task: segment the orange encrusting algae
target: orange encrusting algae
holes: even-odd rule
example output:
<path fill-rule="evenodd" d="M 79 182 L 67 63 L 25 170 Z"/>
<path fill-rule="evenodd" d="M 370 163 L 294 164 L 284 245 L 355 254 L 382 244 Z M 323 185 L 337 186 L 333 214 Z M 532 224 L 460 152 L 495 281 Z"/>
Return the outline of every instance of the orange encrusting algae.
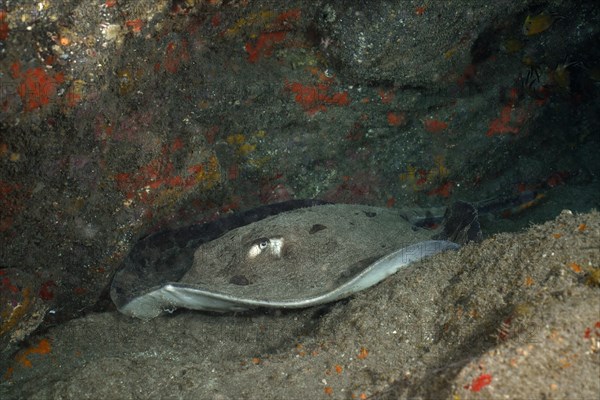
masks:
<path fill-rule="evenodd" d="M 245 44 L 245 49 L 248 54 L 248 61 L 251 63 L 256 63 L 260 56 L 266 57 L 270 57 L 273 51 L 273 48 L 275 44 L 283 42 L 286 38 L 287 32 L 282 31 L 280 32 L 271 32 L 261 33 L 261 34 L 255 44 L 249 42 Z"/>
<path fill-rule="evenodd" d="M 432 119 L 428 119 L 423 122 L 426 130 L 431 133 L 440 133 L 447 129 L 448 128 L 448 124 L 446 122 L 438 120 Z"/>
<path fill-rule="evenodd" d="M 298 82 L 294 82 L 286 85 L 289 90 L 295 94 L 294 99 L 298 104 L 302 105 L 307 112 L 312 115 L 319 111 L 326 112 L 326 105 L 333 105 L 344 106 L 349 104 L 350 102 L 349 96 L 347 91 L 330 94 L 329 89 L 329 85 L 323 83 L 315 85 L 304 85 Z"/>
<path fill-rule="evenodd" d="M 7 20 L 8 14 L 6 10 L 0 10 L 0 40 L 4 41 L 8 38 L 9 30 L 10 32 L 9 26 Z"/>
<path fill-rule="evenodd" d="M 390 126 L 401 126 L 405 124 L 406 124 L 406 115 L 403 113 L 395 113 L 390 111 L 387 115 L 387 121 Z"/>
<path fill-rule="evenodd" d="M 28 358 L 29 355 L 36 354 L 44 355 L 45 354 L 49 354 L 51 351 L 51 345 L 48 339 L 41 339 L 36 346 L 29 347 L 17 355 L 15 359 L 24 367 L 31 368 L 33 364 Z"/>
<path fill-rule="evenodd" d="M 183 39 L 180 42 L 172 41 L 167 44 L 165 52 L 165 56 L 163 60 L 164 68 L 167 72 L 174 74 L 178 72 L 181 65 L 188 62 L 190 59 L 190 55 L 188 49 L 188 44 L 187 40 Z M 160 68 L 160 62 L 154 69 Z"/>
<path fill-rule="evenodd" d="M 593 327 L 594 328 L 586 327 L 586 328 L 583 335 L 584 339 L 589 339 L 593 337 L 600 338 L 600 321 L 596 321 Z M 591 334 L 593 333 L 594 335 Z"/>
<path fill-rule="evenodd" d="M 51 353 L 51 345 L 49 340 L 44 338 L 39 341 L 37 345 L 27 348 L 19 352 L 15 357 L 15 362 L 26 368 L 31 368 L 33 365 L 32 361 L 27 357 L 34 354 L 45 355 Z M 12 366 L 7 369 L 3 376 L 3 380 L 7 380 L 11 379 L 13 373 L 15 368 L 16 367 Z"/>
<path fill-rule="evenodd" d="M 581 273 L 582 271 L 582 269 L 580 265 L 574 262 L 572 262 L 568 265 L 571 270 L 576 273 Z"/>
<path fill-rule="evenodd" d="M 386 91 L 380 88 L 377 92 L 381 100 L 382 105 L 383 104 L 387 104 L 391 103 L 395 96 L 394 92 L 392 91 Z"/>
<path fill-rule="evenodd" d="M 489 125 L 485 136 L 492 137 L 493 135 L 504 134 L 518 134 L 521 127 L 528 118 L 527 109 L 519 108 L 517 107 L 518 93 L 517 89 L 514 88 L 509 91 L 509 97 L 508 101 L 501 109 L 499 117 L 492 120 Z"/>
<path fill-rule="evenodd" d="M 64 83 L 64 74 L 60 72 L 53 74 L 48 74 L 43 67 L 30 68 L 23 72 L 20 69 L 20 62 L 14 62 L 10 68 L 12 77 L 21 80 L 17 88 L 17 93 L 23 101 L 25 111 L 31 111 L 47 105 L 56 98 L 57 86 Z"/>
<path fill-rule="evenodd" d="M 478 392 L 480 391 L 486 386 L 490 385 L 492 381 L 492 376 L 488 374 L 481 374 L 473 380 L 470 386 L 470 390 L 474 392 Z"/>
<path fill-rule="evenodd" d="M 118 189 L 123 192 L 128 200 L 138 199 L 143 202 L 153 204 L 164 195 L 175 194 L 179 190 L 186 190 L 202 183 L 204 188 L 210 189 L 221 180 L 220 163 L 215 155 L 210 156 L 207 161 L 189 166 L 184 175 L 177 175 L 175 166 L 169 157 L 183 147 L 183 143 L 176 139 L 171 146 L 164 145 L 160 156 L 152 160 L 147 164 L 140 167 L 136 172 L 128 173 L 118 173 L 114 175 Z"/>
<path fill-rule="evenodd" d="M 255 64 L 261 56 L 267 58 L 272 55 L 275 45 L 284 42 L 294 22 L 301 18 L 301 9 L 292 9 L 282 12 L 275 16 L 273 12 L 267 11 L 253 17 L 243 18 L 236 23 L 236 27 L 231 28 L 226 32 L 231 33 L 235 33 L 243 26 L 253 22 L 263 26 L 266 30 L 260 34 L 254 43 L 249 41 L 245 45 L 245 49 L 248 55 L 248 61 Z"/>
<path fill-rule="evenodd" d="M 450 181 L 447 182 L 431 190 L 427 193 L 430 196 L 438 196 L 446 198 L 448 198 L 450 195 L 454 186 L 454 182 Z"/>
<path fill-rule="evenodd" d="M 140 19 L 137 19 L 133 20 L 128 20 L 124 23 L 127 27 L 131 28 L 132 32 L 138 33 L 139 32 L 140 32 L 144 25 L 144 21 L 143 21 Z"/>

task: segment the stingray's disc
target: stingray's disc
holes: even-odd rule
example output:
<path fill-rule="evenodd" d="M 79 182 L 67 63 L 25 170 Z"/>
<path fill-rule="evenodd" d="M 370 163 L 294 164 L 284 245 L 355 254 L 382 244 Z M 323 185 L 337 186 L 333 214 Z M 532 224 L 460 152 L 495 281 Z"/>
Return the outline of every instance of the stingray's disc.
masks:
<path fill-rule="evenodd" d="M 152 318 L 167 310 L 182 307 L 201 310 L 220 311 L 236 311 L 259 307 L 299 308 L 334 301 L 371 286 L 413 261 L 445 250 L 459 248 L 455 243 L 427 240 L 431 233 L 413 226 L 400 214 L 392 210 L 358 205 L 313 205 L 281 212 L 263 219 L 253 218 L 234 224 L 222 220 L 216 230 L 214 225 L 194 226 L 173 231 L 163 232 L 150 236 L 138 243 L 113 281 L 111 296 L 121 312 L 142 318 Z"/>

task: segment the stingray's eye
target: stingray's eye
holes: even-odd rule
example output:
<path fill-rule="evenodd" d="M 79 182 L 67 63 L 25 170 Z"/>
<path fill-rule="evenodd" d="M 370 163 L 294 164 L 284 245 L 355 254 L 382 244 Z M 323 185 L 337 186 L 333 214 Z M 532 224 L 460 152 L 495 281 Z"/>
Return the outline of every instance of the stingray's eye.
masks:
<path fill-rule="evenodd" d="M 250 247 L 247 254 L 249 258 L 254 258 L 256 257 L 269 247 L 271 241 L 267 238 L 259 238 L 261 239 L 256 240 Z"/>
<path fill-rule="evenodd" d="M 247 253 L 247 257 L 252 259 L 258 256 L 263 253 L 280 258 L 282 254 L 283 242 L 283 238 L 280 237 L 268 238 L 263 237 L 256 240 L 251 244 Z"/>

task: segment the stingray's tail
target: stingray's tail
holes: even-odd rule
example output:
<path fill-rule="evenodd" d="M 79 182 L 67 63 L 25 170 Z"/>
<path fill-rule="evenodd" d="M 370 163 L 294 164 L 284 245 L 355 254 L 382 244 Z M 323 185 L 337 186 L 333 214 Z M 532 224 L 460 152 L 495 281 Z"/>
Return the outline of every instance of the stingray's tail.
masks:
<path fill-rule="evenodd" d="M 479 242 L 482 240 L 482 234 L 478 217 L 478 211 L 472 204 L 462 201 L 457 201 L 447 208 L 442 224 L 443 228 L 442 232 L 436 235 L 434 239 L 451 241 L 462 245 L 472 241 Z"/>

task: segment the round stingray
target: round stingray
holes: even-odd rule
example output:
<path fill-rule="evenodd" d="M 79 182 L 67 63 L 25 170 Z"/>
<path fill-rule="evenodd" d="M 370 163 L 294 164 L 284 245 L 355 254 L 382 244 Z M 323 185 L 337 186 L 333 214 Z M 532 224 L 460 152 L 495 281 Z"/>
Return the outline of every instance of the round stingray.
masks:
<path fill-rule="evenodd" d="M 371 286 L 413 261 L 445 250 L 459 248 L 457 244 L 447 241 L 429 239 L 431 232 L 413 226 L 399 213 L 392 210 L 360 205 L 299 203 L 310 207 L 288 209 L 265 217 L 269 212 L 257 213 L 256 209 L 234 223 L 225 220 L 208 225 L 202 225 L 154 234 L 139 242 L 126 260 L 123 269 L 116 274 L 111 290 L 111 295 L 120 311 L 126 314 L 142 318 L 152 318 L 165 311 L 181 307 L 192 309 L 216 311 L 238 311 L 261 307 L 300 308 L 334 301 Z"/>

